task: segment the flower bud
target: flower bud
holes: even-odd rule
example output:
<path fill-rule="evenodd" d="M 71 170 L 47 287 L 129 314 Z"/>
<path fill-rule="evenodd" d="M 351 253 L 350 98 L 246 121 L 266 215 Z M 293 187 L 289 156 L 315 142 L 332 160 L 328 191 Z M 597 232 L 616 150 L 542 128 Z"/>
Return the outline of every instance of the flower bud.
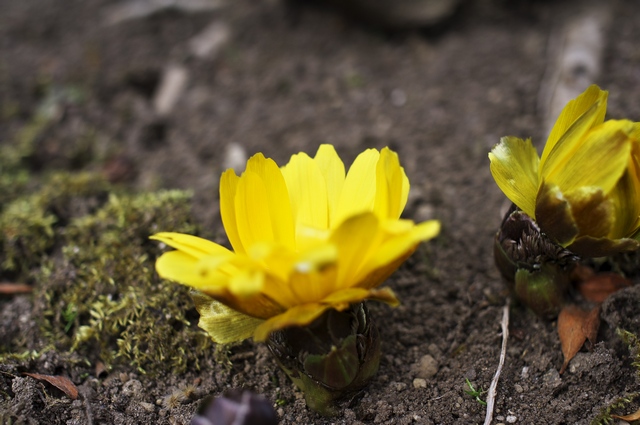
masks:
<path fill-rule="evenodd" d="M 517 299 L 530 308 L 537 314 L 544 317 L 551 317 L 558 313 L 564 303 L 569 287 L 571 270 L 579 258 L 571 252 L 550 240 L 545 234 L 541 232 L 536 222 L 514 205 L 507 213 L 495 238 L 494 245 L 494 255 L 496 264 Z"/>
<path fill-rule="evenodd" d="M 267 341 L 268 347 L 290 379 L 304 392 L 307 406 L 322 415 L 331 416 L 337 413 L 335 403 L 339 400 L 355 394 L 366 385 L 378 370 L 380 358 L 380 341 L 376 326 L 371 322 L 368 311 L 364 303 L 358 303 L 341 312 L 333 309 L 329 310 L 309 325 L 305 327 L 290 327 L 271 333 Z"/>

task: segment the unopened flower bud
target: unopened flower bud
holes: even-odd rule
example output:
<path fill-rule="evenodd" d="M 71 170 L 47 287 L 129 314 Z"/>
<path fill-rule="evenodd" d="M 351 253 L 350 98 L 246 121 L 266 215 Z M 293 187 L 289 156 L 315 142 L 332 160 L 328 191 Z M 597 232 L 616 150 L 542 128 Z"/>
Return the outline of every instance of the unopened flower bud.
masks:
<path fill-rule="evenodd" d="M 335 403 L 340 400 L 356 393 L 365 386 L 378 370 L 380 358 L 380 341 L 377 329 L 370 319 L 368 311 L 363 303 L 358 303 L 343 312 L 331 309 L 306 327 L 291 327 L 272 333 L 267 340 L 267 345 L 291 380 L 304 392 L 307 406 L 318 413 L 328 416 L 337 414 Z"/>
<path fill-rule="evenodd" d="M 540 230 L 536 222 L 523 212 L 513 206 L 507 213 L 499 230 L 496 235 L 494 243 L 494 257 L 498 268 L 518 300 L 530 308 L 537 314 L 544 317 L 551 317 L 558 313 L 564 303 L 569 287 L 571 271 L 578 259 L 573 253 L 553 242 L 544 234 Z"/>

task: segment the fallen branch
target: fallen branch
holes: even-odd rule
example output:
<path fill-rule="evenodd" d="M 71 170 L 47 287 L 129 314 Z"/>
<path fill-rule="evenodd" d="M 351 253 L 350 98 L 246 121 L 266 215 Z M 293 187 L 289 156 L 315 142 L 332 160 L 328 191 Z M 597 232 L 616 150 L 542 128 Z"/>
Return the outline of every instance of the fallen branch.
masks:
<path fill-rule="evenodd" d="M 503 315 L 501 323 L 502 333 L 502 343 L 499 364 L 495 374 L 490 385 L 486 402 L 487 402 L 487 407 L 484 425 L 491 425 L 492 420 L 498 381 L 505 361 L 508 336 L 509 314 L 509 301 L 503 308 Z"/>

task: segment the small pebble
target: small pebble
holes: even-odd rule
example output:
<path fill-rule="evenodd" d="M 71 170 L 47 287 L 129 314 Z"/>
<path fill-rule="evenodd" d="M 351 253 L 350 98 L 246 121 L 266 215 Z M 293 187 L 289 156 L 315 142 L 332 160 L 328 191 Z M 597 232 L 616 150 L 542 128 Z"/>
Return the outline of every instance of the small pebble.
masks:
<path fill-rule="evenodd" d="M 508 415 L 506 418 L 507 423 L 515 423 L 517 421 L 517 417 L 513 415 Z"/>
<path fill-rule="evenodd" d="M 413 384 L 414 388 L 426 388 L 427 386 L 427 382 L 425 379 L 421 378 L 416 378 L 413 380 Z"/>
<path fill-rule="evenodd" d="M 164 72 L 158 88 L 154 95 L 153 104 L 156 113 L 160 116 L 167 116 L 174 108 L 182 94 L 189 80 L 189 73 L 187 68 L 181 65 L 173 65 L 167 67 Z"/>
<path fill-rule="evenodd" d="M 126 396 L 135 398 L 140 395 L 143 387 L 140 381 L 135 379 L 131 379 L 124 384 L 122 388 L 122 394 Z"/>
<path fill-rule="evenodd" d="M 467 370 L 464 376 L 465 378 L 470 380 L 471 381 L 475 380 L 477 377 L 477 373 L 475 369 L 474 368 L 470 368 L 472 369 Z"/>
<path fill-rule="evenodd" d="M 524 391 L 523 387 L 521 385 L 517 384 L 514 385 L 516 392 L 521 393 Z"/>
<path fill-rule="evenodd" d="M 154 405 L 151 403 L 145 402 L 141 402 L 139 403 L 142 408 L 143 409 L 148 412 L 153 412 L 155 409 Z"/>
<path fill-rule="evenodd" d="M 416 373 L 416 377 L 420 378 L 427 379 L 431 378 L 437 374 L 439 368 L 438 363 L 431 355 L 427 354 L 422 357 L 417 365 L 414 366 Z"/>
<path fill-rule="evenodd" d="M 404 90 L 400 89 L 393 89 L 390 96 L 391 102 L 394 106 L 396 106 L 400 107 L 405 105 L 407 101 L 407 96 Z"/>
<path fill-rule="evenodd" d="M 554 388 L 560 385 L 561 385 L 562 381 L 558 371 L 554 368 L 553 368 L 549 370 L 543 375 L 542 379 L 545 384 L 546 385 Z"/>
<path fill-rule="evenodd" d="M 239 174 L 243 171 L 246 164 L 247 158 L 247 154 L 245 148 L 241 145 L 233 142 L 228 144 L 225 150 L 224 155 L 223 164 L 223 168 L 226 169 L 232 168 L 235 172 Z"/>

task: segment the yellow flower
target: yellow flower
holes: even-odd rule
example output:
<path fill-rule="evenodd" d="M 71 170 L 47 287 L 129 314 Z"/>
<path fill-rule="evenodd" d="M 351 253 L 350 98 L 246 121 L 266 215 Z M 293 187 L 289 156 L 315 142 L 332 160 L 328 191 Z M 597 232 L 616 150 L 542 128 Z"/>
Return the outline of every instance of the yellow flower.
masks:
<path fill-rule="evenodd" d="M 158 275 L 198 289 L 194 299 L 201 316 L 200 325 L 216 342 L 225 343 L 244 339 L 252 335 L 256 341 L 264 341 L 270 332 L 291 326 L 306 326 L 328 309 L 344 310 L 351 304 L 367 299 L 375 299 L 394 305 L 399 302 L 389 288 L 375 289 L 416 250 L 418 242 L 433 238 L 439 231 L 439 222 L 430 221 L 419 224 L 399 218 L 407 200 L 410 185 L 396 154 L 387 148 L 366 150 L 358 156 L 346 175 L 344 165 L 331 145 L 321 145 L 314 159 L 303 153 L 292 156 L 290 162 L 280 169 L 273 160 L 258 154 L 249 159 L 244 173 L 239 178 L 232 169 L 222 174 L 220 185 L 220 204 L 222 220 L 233 251 L 207 240 L 184 234 L 160 233 L 151 237 L 177 249 L 161 255 L 156 264 Z"/>
<path fill-rule="evenodd" d="M 537 222 L 543 232 L 558 244 L 580 255 L 594 257 L 609 255 L 616 252 L 637 249 L 640 245 L 638 241 L 640 222 L 640 124 L 625 120 L 605 120 L 607 93 L 593 85 L 578 97 L 567 104 L 554 125 L 540 159 L 529 139 L 525 141 L 514 137 L 504 137 L 489 154 L 492 175 L 500 188 L 511 201 Z"/>

